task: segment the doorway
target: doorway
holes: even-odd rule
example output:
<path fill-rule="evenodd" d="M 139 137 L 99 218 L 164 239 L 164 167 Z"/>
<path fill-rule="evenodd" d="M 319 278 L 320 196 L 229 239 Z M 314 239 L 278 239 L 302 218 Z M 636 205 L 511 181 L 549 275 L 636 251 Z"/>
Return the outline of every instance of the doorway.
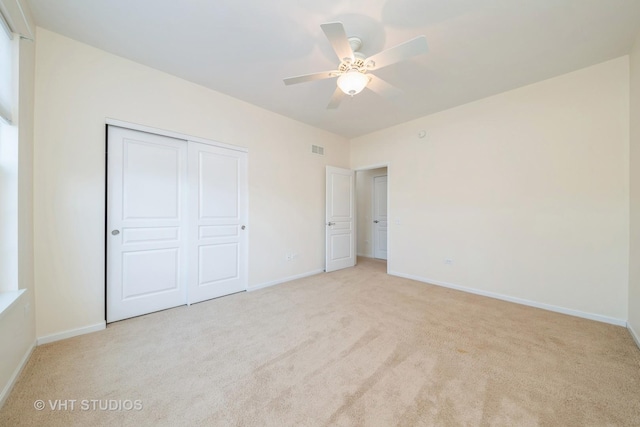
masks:
<path fill-rule="evenodd" d="M 388 168 L 384 166 L 356 171 L 356 201 L 357 207 L 356 211 L 357 235 L 356 243 L 357 255 L 361 257 L 374 258 L 384 260 L 388 258 L 387 202 L 388 198 Z"/>

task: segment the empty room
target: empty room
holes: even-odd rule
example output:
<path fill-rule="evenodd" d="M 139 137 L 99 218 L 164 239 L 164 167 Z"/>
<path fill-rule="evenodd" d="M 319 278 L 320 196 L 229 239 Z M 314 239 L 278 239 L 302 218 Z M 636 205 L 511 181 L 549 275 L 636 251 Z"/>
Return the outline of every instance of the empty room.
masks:
<path fill-rule="evenodd" d="M 356 0 L 352 1 L 0 0 L 0 426 L 107 426 L 639 426 L 640 419 L 640 2 L 633 0 Z"/>

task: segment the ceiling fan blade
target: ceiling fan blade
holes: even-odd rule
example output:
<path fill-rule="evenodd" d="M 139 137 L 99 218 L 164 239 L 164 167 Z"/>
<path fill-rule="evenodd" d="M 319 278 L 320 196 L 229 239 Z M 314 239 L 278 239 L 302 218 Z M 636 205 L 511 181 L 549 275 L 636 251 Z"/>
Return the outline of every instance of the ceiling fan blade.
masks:
<path fill-rule="evenodd" d="M 286 78 L 283 80 L 285 85 L 289 85 L 319 80 L 335 77 L 340 73 L 334 70 L 330 70 L 332 71 L 327 71 L 303 75 Z"/>
<path fill-rule="evenodd" d="M 427 42 L 425 36 L 419 36 L 415 38 L 396 46 L 383 51 L 368 58 L 366 62 L 372 62 L 371 69 L 376 70 L 401 61 L 406 60 L 418 55 L 426 53 L 428 50 Z"/>
<path fill-rule="evenodd" d="M 403 91 L 376 76 L 370 75 L 371 76 L 369 84 L 366 87 L 375 93 L 385 98 L 390 99 L 394 99 L 398 97 L 403 94 Z"/>
<path fill-rule="evenodd" d="M 329 103 L 327 106 L 327 109 L 337 109 L 340 104 L 344 96 L 344 94 L 341 89 L 337 87 L 333 94 Z"/>
<path fill-rule="evenodd" d="M 331 22 L 320 25 L 326 36 L 330 42 L 334 50 L 340 61 L 342 61 L 348 58 L 352 61 L 354 60 L 354 54 L 350 44 L 343 25 L 342 22 Z"/>

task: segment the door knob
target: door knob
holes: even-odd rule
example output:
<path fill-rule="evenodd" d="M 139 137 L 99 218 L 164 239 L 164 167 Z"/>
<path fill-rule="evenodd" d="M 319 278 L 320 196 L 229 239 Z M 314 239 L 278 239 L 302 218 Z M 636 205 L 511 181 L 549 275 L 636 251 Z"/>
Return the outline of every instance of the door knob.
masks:
<path fill-rule="evenodd" d="M 118 235 L 120 232 L 120 231 L 116 229 L 117 230 L 114 230 L 110 233 L 114 236 Z"/>
<path fill-rule="evenodd" d="M 379 221 L 377 220 L 372 221 L 375 223 L 379 223 Z"/>
<path fill-rule="evenodd" d="M 327 225 L 330 226 L 335 225 L 335 223 L 333 222 L 328 222 Z"/>
<path fill-rule="evenodd" d="M 243 230 L 245 230 L 246 226 L 244 225 L 242 225 L 241 228 Z"/>

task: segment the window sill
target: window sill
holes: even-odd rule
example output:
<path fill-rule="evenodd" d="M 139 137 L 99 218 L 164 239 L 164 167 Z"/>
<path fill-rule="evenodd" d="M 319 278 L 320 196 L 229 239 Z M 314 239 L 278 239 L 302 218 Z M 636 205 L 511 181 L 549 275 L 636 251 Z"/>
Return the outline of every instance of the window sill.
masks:
<path fill-rule="evenodd" d="M 15 305 L 20 298 L 20 296 L 26 292 L 26 288 L 14 291 L 6 291 L 0 292 L 0 319 L 2 319 L 6 313 L 10 310 L 11 307 Z"/>

